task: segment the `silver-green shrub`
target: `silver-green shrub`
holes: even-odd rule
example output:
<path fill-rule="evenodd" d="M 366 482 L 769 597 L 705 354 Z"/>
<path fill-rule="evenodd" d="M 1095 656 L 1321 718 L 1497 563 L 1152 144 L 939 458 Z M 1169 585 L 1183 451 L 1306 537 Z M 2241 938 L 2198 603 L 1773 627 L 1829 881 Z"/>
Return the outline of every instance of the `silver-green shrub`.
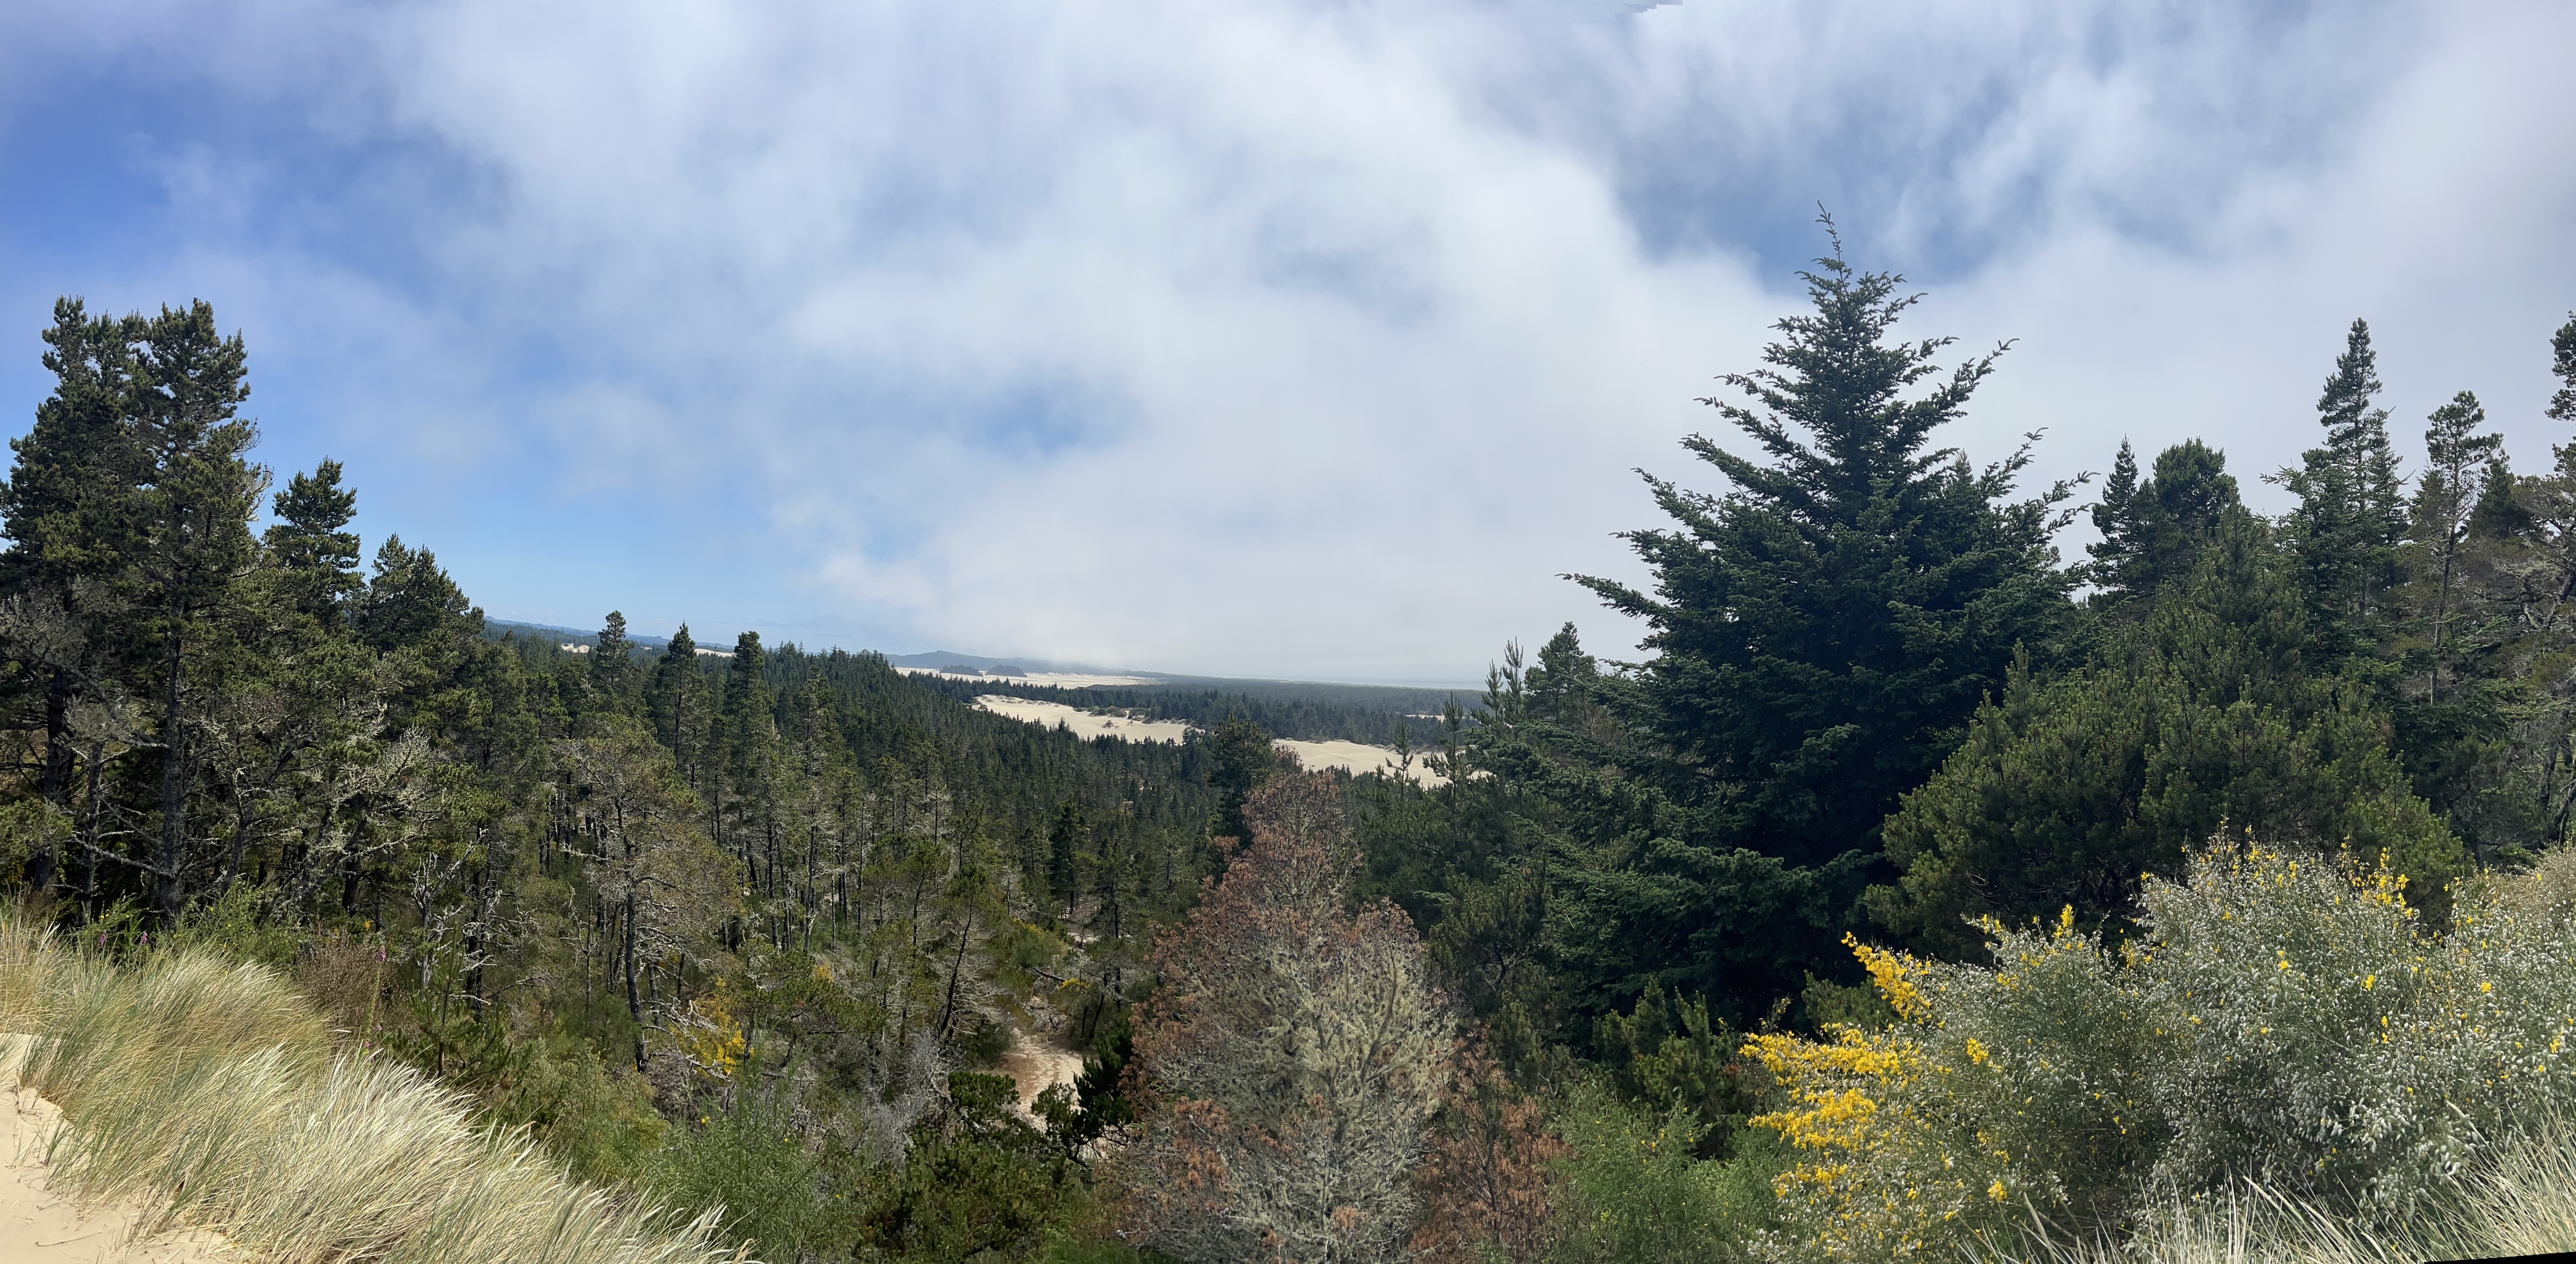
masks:
<path fill-rule="evenodd" d="M 2404 900 L 2402 879 L 2352 858 L 2270 850 L 2245 841 L 2206 848 L 2179 879 L 2148 879 L 2135 933 L 2116 947 L 2058 926 L 1985 924 L 1994 966 L 1935 963 L 1855 945 L 1900 1019 L 1874 1032 L 1843 1030 L 1832 1043 L 1763 1035 L 1746 1047 L 1779 1075 L 1792 1107 L 1754 1121 L 1779 1132 L 1801 1159 L 1779 1183 L 1784 1208 L 1803 1231 L 1778 1243 L 1783 1251 L 1897 1255 L 2036 1213 L 2078 1234 L 2114 1232 L 2152 1199 L 2213 1194 L 2247 1178 L 2368 1222 L 2388 1221 L 2450 1191 L 2452 1180 L 2524 1117 L 2576 1108 L 2576 926 L 2559 859 L 2535 875 L 2484 878 L 2454 889 L 2452 924 L 2436 935 Z"/>

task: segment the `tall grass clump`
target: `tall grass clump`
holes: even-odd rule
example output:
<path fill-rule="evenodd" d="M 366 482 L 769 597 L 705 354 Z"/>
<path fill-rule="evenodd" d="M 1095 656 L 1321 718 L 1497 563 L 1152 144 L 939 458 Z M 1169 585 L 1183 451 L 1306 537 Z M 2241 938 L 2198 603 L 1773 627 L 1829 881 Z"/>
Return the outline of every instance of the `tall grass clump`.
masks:
<path fill-rule="evenodd" d="M 288 1264 L 327 1261 L 654 1264 L 741 1259 L 709 1245 L 716 1213 L 690 1218 L 652 1202 L 574 1182 L 520 1131 L 477 1126 L 467 1101 L 416 1072 L 337 1046 L 329 1025 L 272 971 L 181 951 L 119 962 L 57 942 L 14 921 L 0 921 L 0 1017 L 27 1033 L 19 1078 L 61 1107 L 70 1126 L 51 1145 L 52 1181 L 82 1200 L 136 1199 L 152 1210 L 146 1229 L 180 1221 L 219 1232 L 257 1258 Z"/>
<path fill-rule="evenodd" d="M 2232 1231 L 2217 1211 L 2231 1198 L 2276 1236 L 2293 1220 L 2322 1259 L 2476 1217 L 2477 1200 L 2515 1189 L 2554 1191 L 2551 1215 L 2566 1216 L 2576 1195 L 2550 1145 L 2567 1131 L 2533 1124 L 2576 1115 L 2576 921 L 2556 891 L 2563 859 L 2533 874 L 2459 884 L 2447 928 L 2433 934 L 2386 867 L 2268 849 L 2248 841 L 2201 850 L 2180 879 L 2147 879 L 2134 933 L 2115 943 L 2075 932 L 2072 918 L 2014 928 L 1985 921 L 1992 966 L 1936 962 L 1854 945 L 1898 1020 L 1874 1031 L 1843 1027 L 1822 1041 L 1765 1033 L 1746 1045 L 1780 1080 L 1787 1106 L 1752 1122 L 1779 1134 L 1796 1158 L 1775 1184 L 1788 1225 L 1774 1245 L 1784 1252 L 1898 1256 L 2044 1223 L 2056 1241 L 2125 1242 L 2198 1235 L 2191 1259 Z"/>

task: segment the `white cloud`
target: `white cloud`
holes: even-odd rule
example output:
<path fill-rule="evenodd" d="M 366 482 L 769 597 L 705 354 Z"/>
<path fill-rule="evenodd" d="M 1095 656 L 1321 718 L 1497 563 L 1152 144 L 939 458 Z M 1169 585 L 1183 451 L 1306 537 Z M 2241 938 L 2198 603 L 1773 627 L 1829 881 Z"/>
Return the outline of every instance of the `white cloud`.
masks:
<path fill-rule="evenodd" d="M 2536 348 L 2576 293 L 2570 138 L 2543 103 L 2571 20 L 2545 6 L 2339 8 L 2254 19 L 2227 5 L 1774 6 L 1697 1 L 1622 18 L 1593 5 L 1433 1 L 1024 3 L 973 6 L 429 4 L 376 12 L 179 8 L 161 28 L 216 50 L 222 91 L 301 110 L 304 144 L 350 156 L 352 187 L 242 193 L 266 154 L 182 149 L 190 187 L 231 209 L 196 247 L 195 276 L 240 276 L 345 354 L 293 364 L 406 388 L 366 396 L 385 418 L 435 419 L 402 450 L 442 454 L 405 474 L 451 488 L 511 463 L 520 501 L 746 537 L 750 548 L 600 568 L 696 619 L 1188 670 L 1387 677 L 1466 676 L 1507 636 L 1542 637 L 1568 616 L 1614 653 L 1633 635 L 1555 573 L 1633 570 L 1610 531 L 1652 524 L 1634 464 L 1705 486 L 1672 441 L 1719 420 L 1691 400 L 1757 356 L 1765 324 L 1800 301 L 1782 264 L 1821 245 L 1798 207 L 1830 200 L 1864 263 L 1900 264 L 1939 283 L 1918 331 L 2024 339 L 1957 440 L 1990 459 L 2021 429 L 2049 424 L 2048 472 L 2106 464 L 2113 434 L 2220 441 L 2247 476 L 2291 458 L 2344 320 L 2372 316 L 2401 424 L 2465 384 L 2486 394 L 2527 466 L 2541 456 Z M 532 539 L 521 554 L 478 544 L 485 604 L 606 601 Z M 145 56 L 154 37 L 54 31 L 47 46 L 95 60 Z M 351 248 L 331 218 L 364 208 L 388 255 Z M 292 234 L 244 223 L 289 207 Z"/>

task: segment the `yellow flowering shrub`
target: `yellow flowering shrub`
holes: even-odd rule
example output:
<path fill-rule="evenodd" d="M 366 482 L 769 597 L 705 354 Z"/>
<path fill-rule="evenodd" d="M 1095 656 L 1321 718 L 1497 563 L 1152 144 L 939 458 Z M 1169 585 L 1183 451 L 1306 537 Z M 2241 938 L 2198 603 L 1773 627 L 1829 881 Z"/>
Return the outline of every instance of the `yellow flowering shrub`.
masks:
<path fill-rule="evenodd" d="M 724 1083 L 732 1081 L 748 1048 L 744 1031 L 733 1015 L 725 987 L 721 983 L 695 998 L 677 1016 L 672 1034 L 681 1052 L 687 1056 L 696 1075 L 705 1082 Z"/>
<path fill-rule="evenodd" d="M 2218 844 L 2195 855 L 2181 879 L 2148 879 L 2135 934 L 2115 947 L 2075 931 L 2071 911 L 2051 925 L 1984 924 L 1992 965 L 1935 963 L 1853 942 L 1855 952 L 1899 1017 L 1882 1030 L 1836 1029 L 1819 1041 L 1766 1033 L 1744 1046 L 1777 1080 L 1788 1105 L 1751 1122 L 1780 1134 L 1797 1160 L 1776 1184 L 1786 1218 L 1802 1236 L 1781 1248 L 1836 1257 L 1902 1256 L 2035 1211 L 2079 1235 L 2115 1228 L 2148 1197 L 2216 1192 L 2237 1176 L 2260 1179 L 2370 1219 L 2415 1206 L 2529 1111 L 2576 1109 L 2576 916 L 2564 903 L 2514 899 L 2510 878 L 2458 887 L 2450 927 L 2431 933 L 2387 867 L 2246 844 Z"/>

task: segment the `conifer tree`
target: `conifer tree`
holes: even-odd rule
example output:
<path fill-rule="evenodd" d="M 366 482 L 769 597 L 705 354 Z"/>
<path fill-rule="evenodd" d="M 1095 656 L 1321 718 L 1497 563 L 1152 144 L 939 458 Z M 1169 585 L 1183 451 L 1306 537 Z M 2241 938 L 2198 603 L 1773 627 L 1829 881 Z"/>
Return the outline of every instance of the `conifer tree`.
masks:
<path fill-rule="evenodd" d="M 340 488 L 343 470 L 339 462 L 325 459 L 309 474 L 296 474 L 272 502 L 279 522 L 269 528 L 263 540 L 274 563 L 281 569 L 285 597 L 291 607 L 333 630 L 347 626 L 354 596 L 366 586 L 357 570 L 360 542 L 356 533 L 343 530 L 354 516 L 355 492 Z"/>
<path fill-rule="evenodd" d="M 2318 401 L 2318 422 L 2326 431 L 2326 445 L 2305 451 L 2300 468 L 2283 470 L 2273 477 L 2300 499 L 2287 521 L 2289 544 L 2299 558 L 2314 632 L 2330 654 L 2345 660 L 2370 653 L 2388 634 L 2390 593 L 2402 579 L 2398 551 L 2406 532 L 2405 505 L 2398 461 L 2386 432 L 2386 412 L 2372 403 L 2381 386 L 2367 323 L 2356 318 Z"/>
<path fill-rule="evenodd" d="M 140 622 L 153 650 L 149 691 L 158 720 L 158 848 L 150 862 L 138 862 L 154 876 L 154 909 L 165 924 L 176 920 L 184 908 L 190 831 L 189 793 L 202 704 L 192 669 L 215 645 L 228 612 L 244 598 L 243 581 L 258 556 L 249 528 L 267 473 L 246 460 L 257 431 L 235 414 L 246 397 L 244 344 L 239 336 L 221 337 L 209 306 L 200 300 L 184 310 L 164 309 L 140 329 L 135 417 L 137 437 L 148 463 L 139 504 L 142 527 L 134 554 L 132 598 L 148 615 Z"/>
<path fill-rule="evenodd" d="M 1935 430 L 1962 415 L 2002 348 L 1940 373 L 1934 358 L 1952 339 L 1894 340 L 1893 327 L 1919 297 L 1899 294 L 1900 276 L 1854 271 L 1836 252 L 1805 277 L 1815 311 L 1778 322 L 1783 339 L 1764 349 L 1770 367 L 1721 379 L 1749 403 L 1705 399 L 1758 446 L 1766 461 L 1738 455 L 1699 435 L 1684 444 L 1735 486 L 1719 498 L 1646 475 L 1657 502 L 1678 527 L 1625 533 L 1657 578 L 1653 597 L 1614 580 L 1576 576 L 1615 609 L 1650 623 L 1640 687 L 1652 732 L 1669 756 L 1641 769 L 1687 804 L 1713 813 L 1731 844 L 1811 867 L 1848 853 L 1876 854 L 1879 821 L 1940 762 L 1982 696 L 2000 687 L 2017 643 L 2048 653 L 2071 613 L 2051 540 L 2064 483 L 2030 501 L 2005 501 L 2031 458 L 2028 443 L 2000 463 L 1976 470 L 1957 449 L 1930 447 Z"/>
<path fill-rule="evenodd" d="M 2427 675 L 2427 697 L 2440 702 L 2449 648 L 2445 637 L 2456 608 L 2454 600 L 2476 511 L 2488 498 L 2488 476 L 2503 447 L 2501 433 L 2479 433 L 2487 418 L 2474 393 L 2463 391 L 2431 413 L 2425 437 L 2428 463 L 2414 499 L 2411 530 L 2435 598 L 2430 613 L 2431 662 Z"/>
<path fill-rule="evenodd" d="M 606 617 L 596 642 L 589 667 L 589 678 L 593 690 L 606 701 L 611 709 L 623 710 L 633 689 L 636 672 L 632 657 L 633 645 L 627 634 L 627 624 L 622 612 L 612 610 Z"/>
<path fill-rule="evenodd" d="M 2092 577 L 2106 584 L 2132 553 L 2135 546 L 2125 537 L 2139 480 L 2138 468 L 2130 441 L 2124 435 L 2100 499 L 2088 512 L 2100 538 L 2086 548 L 2093 560 Z"/>
<path fill-rule="evenodd" d="M 10 442 L 16 458 L 7 483 L 0 486 L 0 533 L 10 544 L 0 555 L 0 592 L 17 605 L 7 649 L 33 676 L 14 685 L 40 709 L 43 747 L 36 794 L 58 812 L 69 811 L 78 745 L 70 729 L 74 703 L 98 696 L 114 656 L 134 650 L 129 640 L 111 637 L 97 607 L 117 603 L 112 581 L 130 565 L 142 525 L 143 452 L 133 427 L 140 317 L 91 317 L 79 299 L 58 299 L 41 363 L 57 380 L 28 433 Z M 49 888 L 60 857 L 50 845 L 39 845 L 26 860 L 31 886 Z"/>
<path fill-rule="evenodd" d="M 1078 857 L 1089 839 L 1090 829 L 1080 803 L 1068 797 L 1060 807 L 1055 821 L 1049 832 L 1049 860 L 1047 873 L 1050 891 L 1061 912 L 1069 912 L 1080 896 Z"/>
<path fill-rule="evenodd" d="M 2562 385 L 2552 396 L 2546 415 L 2562 422 L 2576 424 L 2576 313 L 2571 313 L 2569 319 L 2555 334 L 2552 341 L 2554 374 L 2560 379 Z"/>
<path fill-rule="evenodd" d="M 2096 560 L 2093 576 L 2104 587 L 2095 604 L 2111 609 L 2154 594 L 2164 584 L 2186 576 L 2223 516 L 2241 503 L 2234 478 L 2225 473 L 2224 455 L 2195 439 L 2168 448 L 2157 456 L 2151 477 L 2140 483 L 2129 445 L 2124 439 L 2109 489 L 2093 515 L 2105 538 L 2091 549 Z"/>
<path fill-rule="evenodd" d="M 705 682 L 697 664 L 696 645 L 685 622 L 675 632 L 655 666 L 646 702 L 654 733 L 671 752 L 684 780 L 694 784 L 699 782 L 706 756 L 702 747 L 708 719 Z"/>

